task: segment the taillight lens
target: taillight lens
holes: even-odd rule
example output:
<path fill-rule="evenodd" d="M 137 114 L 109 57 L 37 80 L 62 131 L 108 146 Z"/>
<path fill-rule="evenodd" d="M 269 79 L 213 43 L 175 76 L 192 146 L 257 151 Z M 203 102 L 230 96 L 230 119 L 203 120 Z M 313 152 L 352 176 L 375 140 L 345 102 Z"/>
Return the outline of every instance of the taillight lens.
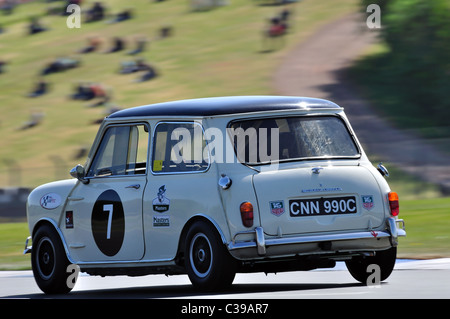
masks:
<path fill-rule="evenodd" d="M 242 222 L 245 227 L 252 227 L 253 225 L 253 205 L 249 202 L 243 202 L 240 206 L 240 210 Z"/>
<path fill-rule="evenodd" d="M 388 194 L 389 204 L 392 217 L 393 216 L 398 216 L 399 214 L 399 198 L 397 193 L 395 192 L 391 192 Z"/>

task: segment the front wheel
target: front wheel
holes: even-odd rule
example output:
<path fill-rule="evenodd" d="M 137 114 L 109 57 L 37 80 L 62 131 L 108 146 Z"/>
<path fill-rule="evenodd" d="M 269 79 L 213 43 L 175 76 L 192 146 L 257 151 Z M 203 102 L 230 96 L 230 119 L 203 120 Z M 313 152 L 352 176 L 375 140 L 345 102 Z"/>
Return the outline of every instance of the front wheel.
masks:
<path fill-rule="evenodd" d="M 392 272 L 396 261 L 397 247 L 393 247 L 387 250 L 376 252 L 375 256 L 371 257 L 359 258 L 346 261 L 347 268 L 352 276 L 357 280 L 364 284 L 368 284 L 368 280 L 373 270 L 368 266 L 374 265 L 378 265 L 380 270 L 379 277 L 379 281 L 383 281 L 387 279 Z"/>
<path fill-rule="evenodd" d="M 200 220 L 192 225 L 187 234 L 185 244 L 185 266 L 190 280 L 195 287 L 204 290 L 214 290 L 227 287 L 232 284 L 236 273 L 236 262 L 226 249 L 215 230 L 210 225 Z"/>
<path fill-rule="evenodd" d="M 68 276 L 67 269 L 69 262 L 66 256 L 64 248 L 59 237 L 54 229 L 48 225 L 42 225 L 36 232 L 33 239 L 33 244 L 31 258 L 33 272 L 36 283 L 42 291 L 48 294 L 67 293 L 72 289 L 67 283 Z"/>

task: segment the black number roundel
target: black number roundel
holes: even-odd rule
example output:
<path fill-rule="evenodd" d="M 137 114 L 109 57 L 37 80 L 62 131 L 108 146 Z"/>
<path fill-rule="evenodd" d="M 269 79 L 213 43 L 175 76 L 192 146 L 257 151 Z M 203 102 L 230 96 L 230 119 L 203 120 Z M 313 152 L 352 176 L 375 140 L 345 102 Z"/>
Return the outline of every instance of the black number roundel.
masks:
<path fill-rule="evenodd" d="M 93 236 L 96 243 L 101 252 L 108 256 L 113 256 L 118 253 L 123 243 L 125 228 L 125 223 L 123 206 L 119 195 L 113 190 L 107 190 L 100 195 L 96 201 L 93 208 L 91 220 L 91 224 Z"/>

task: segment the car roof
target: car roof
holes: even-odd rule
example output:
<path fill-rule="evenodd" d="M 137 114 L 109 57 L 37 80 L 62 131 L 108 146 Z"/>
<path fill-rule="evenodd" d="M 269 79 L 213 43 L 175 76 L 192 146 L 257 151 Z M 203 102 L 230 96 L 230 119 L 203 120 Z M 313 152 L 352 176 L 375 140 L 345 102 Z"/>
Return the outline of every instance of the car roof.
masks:
<path fill-rule="evenodd" d="M 282 96 L 231 96 L 229 97 L 217 97 L 183 100 L 153 104 L 129 108 L 114 113 L 108 116 L 108 118 L 139 117 L 164 116 L 208 116 L 234 114 L 267 111 L 298 110 L 321 109 L 342 109 L 338 105 L 332 102 L 322 99 L 304 97 Z"/>

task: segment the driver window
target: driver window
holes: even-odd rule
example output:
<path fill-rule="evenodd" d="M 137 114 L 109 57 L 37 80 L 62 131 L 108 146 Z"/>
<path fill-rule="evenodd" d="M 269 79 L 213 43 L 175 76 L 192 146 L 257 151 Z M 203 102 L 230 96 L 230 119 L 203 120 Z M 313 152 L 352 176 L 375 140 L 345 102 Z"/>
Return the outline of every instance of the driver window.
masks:
<path fill-rule="evenodd" d="M 147 165 L 148 133 L 148 128 L 142 124 L 141 125 L 121 126 L 113 126 L 108 128 L 104 135 L 86 177 L 98 177 L 141 174 L 145 174 Z"/>

